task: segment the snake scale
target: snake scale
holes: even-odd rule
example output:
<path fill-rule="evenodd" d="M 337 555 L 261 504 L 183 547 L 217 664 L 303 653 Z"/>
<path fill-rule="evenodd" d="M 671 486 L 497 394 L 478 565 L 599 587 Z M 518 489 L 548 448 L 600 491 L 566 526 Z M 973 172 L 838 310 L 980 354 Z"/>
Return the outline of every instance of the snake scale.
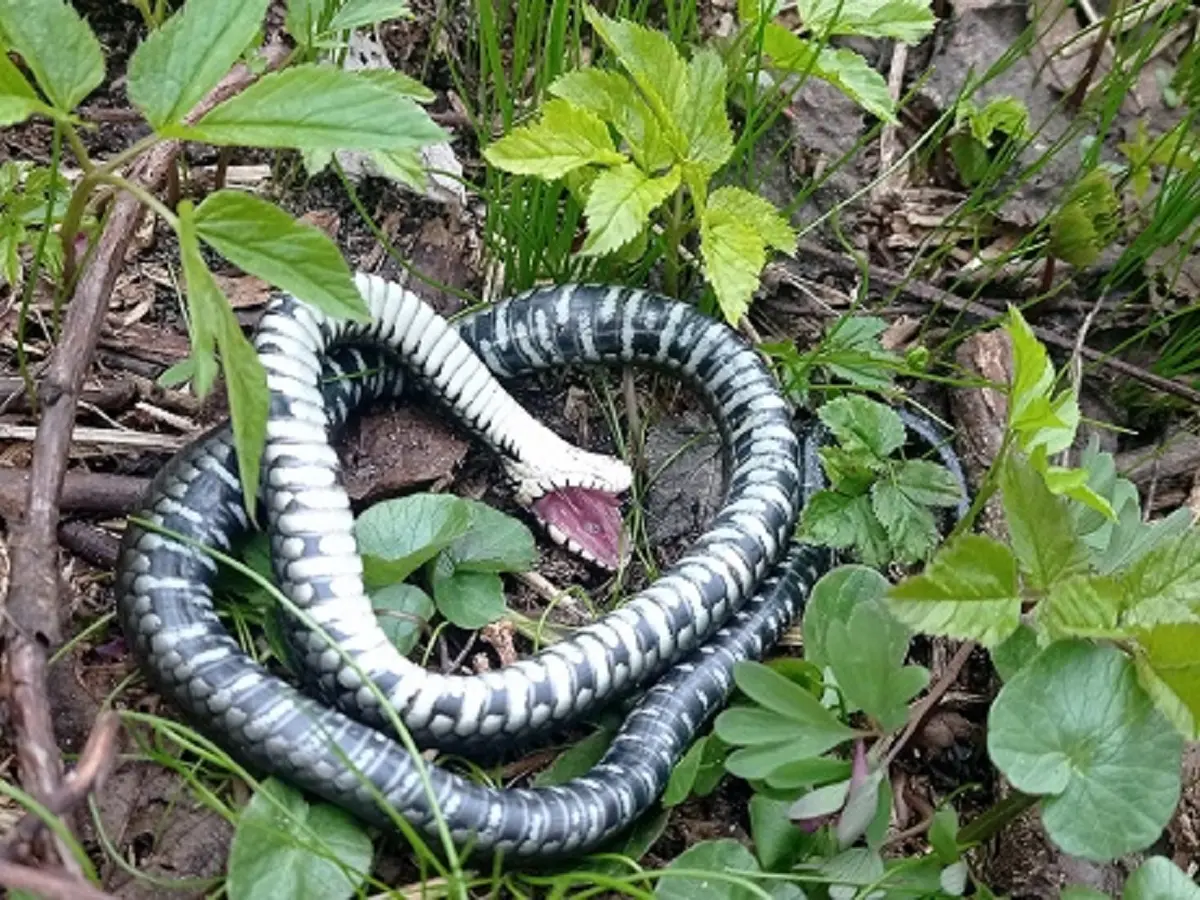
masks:
<path fill-rule="evenodd" d="M 544 859 L 591 850 L 630 824 L 655 801 L 698 730 L 729 697 L 734 663 L 760 657 L 796 616 L 813 584 L 831 562 L 828 552 L 791 539 L 800 509 L 819 475 L 811 442 L 798 438 L 790 407 L 764 362 L 735 332 L 684 304 L 638 290 L 585 285 L 536 289 L 448 324 L 412 292 L 362 273 L 355 278 L 371 317 L 366 323 L 333 320 L 289 296 L 273 300 L 255 336 L 271 396 L 260 496 L 278 585 L 319 630 L 288 617 L 289 638 L 304 685 L 299 690 L 246 657 L 219 619 L 212 598 L 217 566 L 196 544 L 227 551 L 248 529 L 230 426 L 219 426 L 181 451 L 155 477 L 141 509 L 125 535 L 116 580 L 118 614 L 129 644 L 156 688 L 240 762 L 271 773 L 380 825 L 396 814 L 433 836 L 440 814 L 455 843 L 517 857 Z M 727 495 L 711 526 L 664 575 L 618 608 L 535 655 L 495 671 L 469 676 L 432 673 L 401 656 L 379 627 L 364 589 L 351 512 L 330 438 L 358 405 L 399 392 L 403 372 L 422 384 L 502 457 L 519 499 L 562 545 L 607 566 L 619 551 L 606 530 L 621 523 L 615 497 L 629 486 L 629 471 L 618 461 L 577 450 L 531 418 L 502 388 L 498 380 L 569 365 L 628 364 L 666 369 L 694 386 L 717 422 L 726 455 Z M 496 790 L 432 765 L 422 770 L 392 733 L 383 698 L 421 746 L 459 752 L 503 748 L 584 715 L 648 685 L 598 764 L 588 774 L 556 787 Z"/>

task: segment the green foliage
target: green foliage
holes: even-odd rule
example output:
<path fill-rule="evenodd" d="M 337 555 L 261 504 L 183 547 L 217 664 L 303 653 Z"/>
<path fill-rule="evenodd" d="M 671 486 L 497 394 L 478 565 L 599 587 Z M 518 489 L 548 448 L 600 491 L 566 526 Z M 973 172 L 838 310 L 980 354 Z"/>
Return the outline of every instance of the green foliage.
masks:
<path fill-rule="evenodd" d="M 1049 252 L 1054 256 L 1078 267 L 1090 266 L 1115 237 L 1119 223 L 1120 203 L 1108 173 L 1102 169 L 1093 169 L 1084 176 L 1069 193 L 1066 202 L 1050 220 Z"/>
<path fill-rule="evenodd" d="M 819 409 L 818 414 L 840 445 L 821 449 L 821 461 L 831 486 L 817 493 L 805 507 L 798 534 L 806 540 L 836 548 L 852 548 L 863 563 L 879 566 L 893 559 L 912 563 L 927 556 L 936 544 L 938 533 L 933 508 L 956 506 L 962 497 L 952 476 L 943 466 L 924 460 L 901 460 L 892 457 L 904 444 L 906 431 L 898 414 L 887 406 L 857 394 L 831 400 Z"/>
<path fill-rule="evenodd" d="M 266 1 L 188 0 L 164 21 L 162 4 L 140 6 L 154 29 L 135 49 L 128 68 L 128 94 L 155 133 L 101 166 L 86 157 L 71 112 L 104 78 L 102 46 L 83 19 L 64 0 L 0 0 L 0 31 L 5 49 L 17 50 L 45 98 L 44 102 L 4 53 L 0 55 L 0 122 L 10 125 L 32 115 L 50 116 L 65 130 L 83 171 L 61 216 L 61 238 L 48 243 L 51 273 L 59 271 L 65 248 L 74 247 L 91 194 L 105 182 L 136 191 L 116 173 L 127 159 L 161 139 L 179 138 L 223 144 L 294 148 L 312 154 L 350 147 L 401 155 L 445 137 L 419 106 L 411 79 L 302 64 L 264 76 L 244 91 L 217 104 L 193 125 L 183 118 L 260 39 Z M 200 252 L 201 239 L 238 266 L 336 317 L 363 318 L 366 309 L 337 246 L 318 230 L 302 225 L 274 205 L 234 191 L 218 191 L 194 208 L 187 200 L 174 212 L 153 200 L 155 211 L 179 233 L 190 329 L 191 359 L 167 374 L 170 381 L 190 380 L 200 397 L 210 392 L 223 368 L 247 509 L 254 512 L 267 408 L 266 375 Z M 379 0 L 294 0 L 287 11 L 288 28 L 295 27 L 300 43 L 403 11 L 401 4 Z M 45 189 L 38 176 L 26 182 L 25 199 L 8 195 L 0 219 L 0 273 L 10 283 L 20 277 L 18 251 L 33 224 L 29 219 L 43 201 L 29 202 Z"/>
<path fill-rule="evenodd" d="M 65 199 L 69 192 L 69 183 L 49 169 L 25 163 L 11 161 L 0 164 L 0 285 L 20 285 L 25 277 L 21 253 L 22 249 L 36 246 L 41 237 L 48 211 L 51 225 L 60 224 L 65 208 Z M 65 251 L 59 233 L 53 229 L 47 234 L 43 261 L 50 275 L 57 277 L 62 271 Z M 54 209 L 47 210 L 54 181 Z"/>
<path fill-rule="evenodd" d="M 345 811 L 326 803 L 310 805 L 299 792 L 274 779 L 263 782 L 240 814 L 230 850 L 226 890 L 231 900 L 334 900 L 355 896 L 369 873 L 373 855 L 371 841 L 364 829 Z"/>
<path fill-rule="evenodd" d="M 387 610 L 401 603 L 406 620 L 419 629 L 435 609 L 458 628 L 477 629 L 501 617 L 506 609 L 500 573 L 527 570 L 537 555 L 531 532 L 520 522 L 481 503 L 444 494 L 419 494 L 378 504 L 365 511 L 356 521 L 355 533 L 364 565 L 364 579 L 375 607 Z M 407 589 L 398 593 L 399 583 L 422 568 L 433 599 L 416 585 L 403 585 Z M 412 640 L 406 631 L 398 645 L 403 652 L 411 648 Z"/>
<path fill-rule="evenodd" d="M 790 882 L 757 882 L 753 876 L 761 871 L 757 859 L 742 845 L 731 838 L 699 842 L 683 852 L 664 869 L 654 894 L 661 900 L 749 900 L 762 896 L 746 885 L 760 885 L 774 900 L 804 900 L 805 894 L 797 885 Z M 671 870 L 679 870 L 681 874 L 673 875 Z"/>
<path fill-rule="evenodd" d="M 644 245 L 654 218 L 664 220 L 668 289 L 677 293 L 681 246 L 688 233 L 699 231 L 702 269 L 728 322 L 737 322 L 748 307 L 770 248 L 791 253 L 796 237 L 789 224 L 769 202 L 740 188 L 726 186 L 710 192 L 710 183 L 733 156 L 734 140 L 726 109 L 726 66 L 715 51 L 702 47 L 686 61 L 667 36 L 630 21 L 610 18 L 588 6 L 583 13 L 620 69 L 586 68 L 562 74 L 547 87 L 553 98 L 543 105 L 538 120 L 516 128 L 484 149 L 486 160 L 503 171 L 553 181 L 564 179 L 582 204 L 588 232 L 580 252 L 585 256 L 605 256 Z"/>
<path fill-rule="evenodd" d="M 983 181 L 993 167 L 1000 168 L 1010 163 L 1015 156 L 1019 143 L 1029 137 L 1028 111 L 1023 102 L 1010 96 L 992 98 L 981 108 L 970 99 L 964 99 L 956 107 L 955 126 L 950 136 L 949 147 L 960 176 L 966 185 L 976 185 Z"/>
<path fill-rule="evenodd" d="M 869 316 L 844 316 L 837 321 L 818 345 L 801 353 L 792 342 L 764 343 L 760 348 L 775 360 L 780 379 L 786 390 L 800 404 L 808 403 L 812 387 L 830 385 L 837 381 L 868 390 L 885 390 L 892 387 L 896 374 L 904 368 L 905 360 L 895 353 L 883 347 L 879 339 L 889 326 L 882 318 Z M 814 378 L 818 373 L 823 377 L 818 380 Z"/>

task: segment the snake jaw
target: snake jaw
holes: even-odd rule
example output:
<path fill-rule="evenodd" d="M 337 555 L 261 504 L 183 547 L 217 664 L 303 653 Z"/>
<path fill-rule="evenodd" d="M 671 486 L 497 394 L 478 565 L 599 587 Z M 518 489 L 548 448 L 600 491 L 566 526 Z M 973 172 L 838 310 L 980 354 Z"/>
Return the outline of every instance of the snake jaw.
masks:
<path fill-rule="evenodd" d="M 549 491 L 533 502 L 530 508 L 537 519 L 545 526 L 551 537 L 578 555 L 609 571 L 616 570 L 621 564 L 625 547 L 625 539 L 619 497 L 605 490 L 572 486 Z"/>

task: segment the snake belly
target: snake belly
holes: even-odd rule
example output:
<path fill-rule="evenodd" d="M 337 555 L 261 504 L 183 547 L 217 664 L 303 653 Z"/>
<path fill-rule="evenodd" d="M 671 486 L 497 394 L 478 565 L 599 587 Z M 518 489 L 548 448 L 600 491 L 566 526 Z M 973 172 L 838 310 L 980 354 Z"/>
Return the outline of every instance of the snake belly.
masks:
<path fill-rule="evenodd" d="M 791 535 L 815 466 L 792 427 L 790 408 L 762 360 L 732 330 L 683 304 L 630 289 L 574 286 L 534 290 L 447 326 L 428 306 L 398 286 L 362 274 L 356 279 L 372 316 L 366 325 L 333 322 L 290 297 L 274 302 L 255 337 L 272 395 L 262 488 L 275 570 L 283 591 L 339 645 L 292 622 L 309 697 L 245 656 L 215 614 L 212 591 L 217 566 L 196 544 L 224 551 L 251 526 L 244 512 L 230 428 L 224 425 L 185 448 L 154 479 L 136 524 L 127 529 L 117 575 L 117 609 L 127 639 L 155 686 L 240 762 L 281 777 L 370 821 L 385 824 L 396 814 L 434 835 L 441 817 L 456 843 L 538 859 L 590 850 L 631 823 L 659 797 L 675 763 L 731 690 L 734 663 L 761 655 L 788 625 L 830 559 L 826 551 L 791 543 Z M 399 389 L 393 365 L 368 378 L 326 380 L 371 366 L 357 345 L 385 347 L 477 432 L 501 451 L 520 453 L 546 435 L 533 429 L 494 380 L 567 365 L 630 364 L 667 369 L 693 384 L 715 417 L 727 456 L 728 494 L 712 525 L 666 574 L 621 607 L 527 660 L 473 677 L 430 674 L 398 654 L 379 629 L 364 592 L 349 508 L 328 434 L 361 402 Z M 656 679 L 628 715 L 606 754 L 588 774 L 556 787 L 501 790 L 479 785 L 437 767 L 423 767 L 389 734 L 374 692 L 381 692 L 420 745 L 455 749 L 512 744 L 549 726 L 566 722 Z"/>

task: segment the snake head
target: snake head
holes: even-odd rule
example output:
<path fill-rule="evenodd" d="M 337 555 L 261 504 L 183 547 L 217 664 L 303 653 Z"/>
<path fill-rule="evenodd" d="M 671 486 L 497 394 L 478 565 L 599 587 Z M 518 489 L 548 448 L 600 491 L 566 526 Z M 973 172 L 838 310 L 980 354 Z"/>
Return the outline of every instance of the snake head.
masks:
<path fill-rule="evenodd" d="M 622 462 L 614 458 L 582 451 L 568 445 L 551 465 L 543 458 L 535 469 L 525 461 L 506 460 L 506 467 L 516 486 L 516 500 L 529 510 L 554 541 L 579 556 L 607 570 L 615 570 L 621 565 L 626 545 L 619 498 L 632 484 L 632 471 Z"/>

